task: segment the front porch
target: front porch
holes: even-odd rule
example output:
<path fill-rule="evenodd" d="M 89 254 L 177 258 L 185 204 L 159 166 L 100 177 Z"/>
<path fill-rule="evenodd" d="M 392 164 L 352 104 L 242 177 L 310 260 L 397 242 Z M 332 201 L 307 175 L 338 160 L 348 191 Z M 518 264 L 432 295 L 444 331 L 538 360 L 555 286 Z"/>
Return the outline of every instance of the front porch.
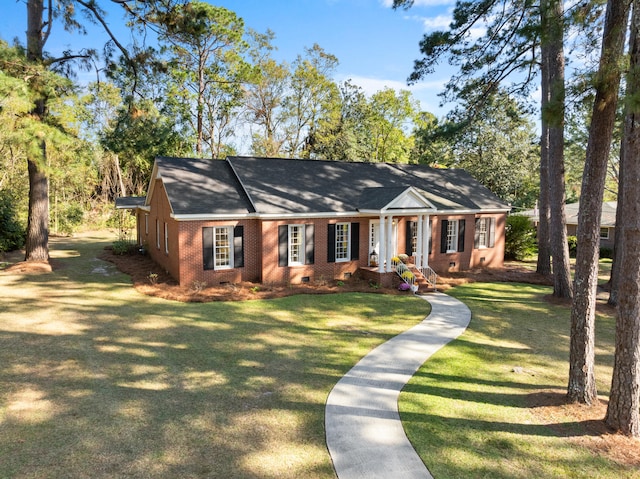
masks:
<path fill-rule="evenodd" d="M 426 266 L 418 268 L 413 260 L 416 258 L 410 257 L 408 261 L 392 261 L 391 271 L 380 272 L 378 266 L 359 267 L 359 272 L 360 276 L 371 283 L 375 283 L 385 288 L 397 288 L 403 283 L 407 284 L 411 289 L 415 293 L 433 292 L 437 291 L 437 274 L 430 267 Z M 392 259 L 398 259 L 397 256 Z"/>

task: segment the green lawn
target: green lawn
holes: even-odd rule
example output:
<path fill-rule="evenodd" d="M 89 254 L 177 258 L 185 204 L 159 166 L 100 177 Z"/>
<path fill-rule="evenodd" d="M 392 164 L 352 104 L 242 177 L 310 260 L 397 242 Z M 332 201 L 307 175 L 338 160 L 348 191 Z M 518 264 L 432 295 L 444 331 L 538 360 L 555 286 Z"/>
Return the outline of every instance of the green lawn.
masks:
<path fill-rule="evenodd" d="M 59 266 L 51 275 L 28 276 L 0 274 L 0 478 L 335 478 L 324 440 L 324 407 L 328 393 L 339 378 L 372 348 L 422 320 L 430 312 L 427 302 L 410 297 L 354 293 L 330 295 L 303 295 L 268 301 L 183 304 L 137 294 L 128 278 L 94 257 L 112 238 L 95 234 L 73 239 L 54 239 L 52 253 Z M 469 305 L 473 313 L 470 330 L 427 362 L 401 396 L 402 416 L 409 436 L 436 479 L 490 477 L 640 477 L 638 470 L 624 469 L 592 454 L 544 424 L 527 408 L 529 396 L 543 389 L 564 394 L 567 372 L 568 308 L 548 305 L 542 298 L 550 289 L 529 285 L 471 284 L 448 291 Z M 613 319 L 598 318 L 598 386 L 602 395 L 608 392 L 612 358 Z"/>
<path fill-rule="evenodd" d="M 132 288 L 129 279 L 95 257 L 108 241 L 103 235 L 54 241 L 52 253 L 61 266 L 52 274 L 26 277 L 0 273 L 0 478 L 113 478 L 117 477 L 156 478 L 328 478 L 335 477 L 324 439 L 324 408 L 327 395 L 337 380 L 372 348 L 422 320 L 429 313 L 429 303 L 414 298 L 376 294 L 300 295 L 277 300 L 218 303 L 176 303 L 140 295 Z"/>
<path fill-rule="evenodd" d="M 401 415 L 408 435 L 435 478 L 519 478 L 584 477 L 601 478 L 640 477 L 640 470 L 626 468 L 595 455 L 569 439 L 584 434 L 582 425 L 565 416 L 543 425 L 530 407 L 531 402 L 540 391 L 548 391 L 561 400 L 566 391 L 568 374 L 569 306 L 551 306 L 543 297 L 551 293 L 551 288 L 531 285 L 498 283 L 488 284 L 475 283 L 457 287 L 447 292 L 468 305 L 473 313 L 469 328 L 462 336 L 428 360 L 406 387 L 400 398 Z M 599 393 L 607 397 L 611 378 L 615 319 L 611 316 L 597 316 L 597 376 Z"/>

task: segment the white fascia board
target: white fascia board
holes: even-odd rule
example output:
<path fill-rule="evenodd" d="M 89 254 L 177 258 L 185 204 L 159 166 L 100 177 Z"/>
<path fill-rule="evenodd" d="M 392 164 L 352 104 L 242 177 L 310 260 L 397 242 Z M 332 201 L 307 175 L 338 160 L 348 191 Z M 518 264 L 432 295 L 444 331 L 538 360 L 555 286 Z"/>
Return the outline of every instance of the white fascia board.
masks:
<path fill-rule="evenodd" d="M 157 161 L 154 161 L 154 163 L 151 176 L 150 175 L 149 185 L 147 193 L 145 200 L 145 206 L 149 206 L 152 196 L 156 179 L 161 178 L 159 174 L 157 165 Z"/>

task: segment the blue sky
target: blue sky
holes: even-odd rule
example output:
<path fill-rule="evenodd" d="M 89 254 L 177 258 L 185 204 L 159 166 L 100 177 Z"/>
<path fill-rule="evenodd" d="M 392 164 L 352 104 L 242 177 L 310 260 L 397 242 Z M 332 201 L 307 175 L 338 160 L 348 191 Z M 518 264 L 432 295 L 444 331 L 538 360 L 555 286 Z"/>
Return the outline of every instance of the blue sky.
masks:
<path fill-rule="evenodd" d="M 448 108 L 440 108 L 438 94 L 452 72 L 446 66 L 417 85 L 408 88 L 405 82 L 413 67 L 413 61 L 419 57 L 418 44 L 424 33 L 435 28 L 447 28 L 454 0 L 417 0 L 410 10 L 392 10 L 392 0 L 222 0 L 209 2 L 234 11 L 244 19 L 246 27 L 262 32 L 270 29 L 277 35 L 274 42 L 278 49 L 274 55 L 277 59 L 291 62 L 308 47 L 317 42 L 325 51 L 336 56 L 340 62 L 334 80 L 339 81 L 351 79 L 369 94 L 388 86 L 397 89 L 410 89 L 416 99 L 420 101 L 422 109 L 443 116 Z M 10 42 L 15 36 L 23 41 L 26 28 L 26 0 L 0 0 L 0 37 Z M 104 38 L 95 27 L 86 38 L 77 34 L 71 36 L 65 34 L 57 24 L 46 49 L 55 55 L 64 50 L 86 45 L 97 46 L 104 42 Z M 120 38 L 126 37 L 119 9 L 109 5 L 109 0 L 101 0 L 102 4 L 109 6 L 109 22 Z"/>

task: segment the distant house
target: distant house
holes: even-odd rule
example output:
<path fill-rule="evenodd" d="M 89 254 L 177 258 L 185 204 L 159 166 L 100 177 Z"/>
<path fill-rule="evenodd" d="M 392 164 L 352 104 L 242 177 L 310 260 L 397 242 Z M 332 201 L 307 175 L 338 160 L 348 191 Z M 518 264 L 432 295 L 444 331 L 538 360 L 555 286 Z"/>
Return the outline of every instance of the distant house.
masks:
<path fill-rule="evenodd" d="M 132 209 L 136 214 L 138 243 L 146 245 L 149 255 L 183 286 L 199 280 L 213 285 L 246 281 L 277 284 L 300 283 L 323 279 L 344 279 L 359 271 L 385 284 L 393 267 L 393 257 L 406 253 L 419 268 L 433 268 L 436 272 L 457 271 L 478 267 L 498 267 L 503 266 L 505 219 L 510 207 L 463 171 L 451 169 L 435 169 L 420 165 L 408 165 L 246 157 L 230 157 L 225 160 L 211 160 L 159 157 L 155 161 L 146 199 L 120 200 L 120 207 Z"/>
<path fill-rule="evenodd" d="M 600 237 L 600 248 L 606 248 L 613 249 L 614 245 L 615 236 L 616 216 L 617 202 L 611 201 L 609 202 L 604 202 L 602 206 Z M 572 236 L 577 236 L 579 202 L 565 205 L 567 235 Z M 526 216 L 529 216 L 536 226 L 539 221 L 539 213 L 537 209 L 533 209 L 520 213 Z"/>

